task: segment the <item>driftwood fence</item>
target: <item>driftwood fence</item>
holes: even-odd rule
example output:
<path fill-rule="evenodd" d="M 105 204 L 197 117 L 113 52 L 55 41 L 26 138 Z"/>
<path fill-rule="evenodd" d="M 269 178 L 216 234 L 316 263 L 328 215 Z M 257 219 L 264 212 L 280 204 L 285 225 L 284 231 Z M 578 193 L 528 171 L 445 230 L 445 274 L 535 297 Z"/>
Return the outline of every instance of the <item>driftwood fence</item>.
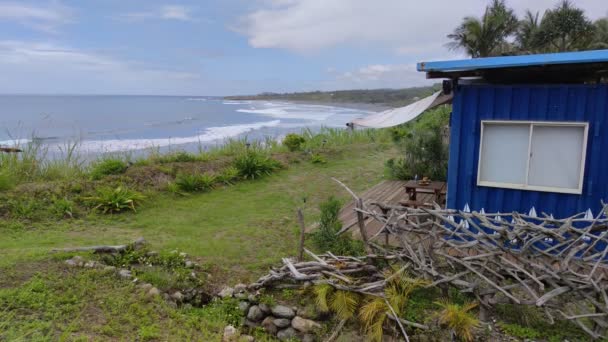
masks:
<path fill-rule="evenodd" d="M 315 261 L 294 263 L 284 258 L 284 266 L 259 280 L 253 287 L 263 286 L 273 282 L 298 282 L 305 281 L 330 283 L 341 289 L 381 296 L 386 281 L 370 261 L 378 258 L 400 260 L 409 273 L 430 281 L 431 285 L 446 289 L 449 285 L 476 297 L 480 304 L 480 315 L 483 320 L 496 304 L 506 303 L 535 306 L 543 309 L 549 321 L 553 322 L 556 317 L 572 321 L 594 339 L 605 337 L 608 329 L 608 219 L 606 215 L 607 205 L 595 218 L 583 213 L 564 219 L 557 219 L 544 214 L 539 217 L 515 213 L 507 214 L 468 212 L 442 209 L 437 206 L 433 209 L 421 208 L 417 209 L 373 203 L 368 207 L 351 191 L 341 183 L 350 192 L 357 204 L 356 210 L 359 214 L 359 230 L 368 250 L 369 256 L 358 258 L 328 254 L 320 256 L 309 253 Z M 365 217 L 380 221 L 383 228 L 372 236 L 368 236 L 364 221 Z M 361 279 L 353 281 L 352 274 L 363 274 Z M 400 322 L 419 327 L 416 322 Z M 343 281 L 348 273 L 351 284 Z"/>

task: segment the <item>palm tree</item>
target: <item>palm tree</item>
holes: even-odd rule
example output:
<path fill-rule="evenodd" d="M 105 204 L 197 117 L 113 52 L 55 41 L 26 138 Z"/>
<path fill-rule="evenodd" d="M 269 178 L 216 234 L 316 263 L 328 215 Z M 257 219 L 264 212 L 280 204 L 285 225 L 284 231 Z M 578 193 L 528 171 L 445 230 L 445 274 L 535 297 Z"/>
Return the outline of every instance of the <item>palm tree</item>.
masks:
<path fill-rule="evenodd" d="M 595 28 L 593 24 L 585 15 L 583 10 L 573 6 L 569 0 L 563 0 L 554 9 L 546 11 L 541 21 L 540 26 L 535 36 L 535 45 L 540 49 L 547 52 L 554 52 L 573 51 L 590 49 L 593 42 Z"/>
<path fill-rule="evenodd" d="M 453 50 L 463 50 L 473 58 L 500 55 L 511 50 L 511 46 L 506 39 L 517 31 L 518 21 L 513 10 L 507 7 L 504 0 L 494 0 L 486 9 L 482 18 L 469 17 L 465 17 L 462 24 L 457 27 L 453 33 L 446 36 L 453 41 L 448 43 L 448 47 Z"/>
<path fill-rule="evenodd" d="M 533 13 L 528 9 L 523 17 L 525 18 L 520 21 L 516 37 L 516 42 L 519 50 L 523 53 L 532 53 L 538 50 L 535 44 L 536 35 L 539 29 L 540 24 L 539 19 L 539 12 Z"/>
<path fill-rule="evenodd" d="M 595 28 L 595 33 L 593 41 L 591 48 L 596 49 L 608 49 L 608 18 L 597 19 L 594 24 Z"/>

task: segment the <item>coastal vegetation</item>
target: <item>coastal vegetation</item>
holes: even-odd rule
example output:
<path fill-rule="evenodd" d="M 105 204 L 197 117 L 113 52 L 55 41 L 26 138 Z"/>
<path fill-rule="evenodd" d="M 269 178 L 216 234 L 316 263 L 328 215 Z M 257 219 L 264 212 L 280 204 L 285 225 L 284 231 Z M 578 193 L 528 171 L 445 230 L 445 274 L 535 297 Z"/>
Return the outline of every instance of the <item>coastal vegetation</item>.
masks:
<path fill-rule="evenodd" d="M 568 0 L 563 0 L 559 2 L 552 8 L 546 10 L 542 13 L 528 10 L 522 18 L 518 18 L 514 11 L 505 0 L 492 0 L 480 18 L 472 16 L 465 17 L 461 23 L 452 33 L 447 36 L 451 41 L 448 45 L 451 49 L 464 51 L 473 58 L 495 56 L 574 51 L 604 49 L 608 47 L 608 18 L 601 18 L 593 22 L 587 16 L 584 11 Z"/>
<path fill-rule="evenodd" d="M 439 89 L 439 84 L 427 87 L 412 87 L 400 89 L 374 89 L 352 90 L 320 91 L 285 93 L 264 93 L 255 95 L 230 96 L 225 99 L 234 100 L 274 100 L 297 101 L 325 103 L 332 103 L 336 104 L 343 103 L 356 103 L 380 105 L 390 107 L 400 107 L 414 102 L 418 99 L 428 96 Z"/>

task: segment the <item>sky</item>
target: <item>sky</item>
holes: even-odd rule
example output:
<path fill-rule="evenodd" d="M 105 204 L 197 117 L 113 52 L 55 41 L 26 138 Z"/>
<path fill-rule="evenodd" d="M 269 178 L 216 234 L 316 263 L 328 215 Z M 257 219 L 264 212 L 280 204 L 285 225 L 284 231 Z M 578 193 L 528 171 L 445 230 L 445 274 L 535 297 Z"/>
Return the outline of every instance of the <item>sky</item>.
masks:
<path fill-rule="evenodd" d="M 432 83 L 415 70 L 416 63 L 422 61 L 466 58 L 461 52 L 448 50 L 446 36 L 467 16 L 480 16 L 489 0 L 424 0 L 200 0 L 196 1 L 134 0 L 92 0 L 0 1 L 0 93 L 17 94 L 135 94 L 158 95 L 227 95 L 320 90 L 394 88 L 428 85 Z M 608 15 L 608 2 L 604 0 L 573 0 L 592 20 Z M 520 16 L 527 9 L 541 12 L 555 5 L 555 0 L 506 0 Z"/>

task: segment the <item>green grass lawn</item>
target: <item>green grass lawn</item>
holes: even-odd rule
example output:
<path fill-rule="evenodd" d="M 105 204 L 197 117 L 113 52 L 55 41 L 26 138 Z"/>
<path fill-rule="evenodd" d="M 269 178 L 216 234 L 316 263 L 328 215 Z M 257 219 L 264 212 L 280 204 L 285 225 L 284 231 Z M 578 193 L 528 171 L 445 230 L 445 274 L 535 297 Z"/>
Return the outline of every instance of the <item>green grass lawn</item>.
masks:
<path fill-rule="evenodd" d="M 307 225 L 316 220 L 318 204 L 333 195 L 347 202 L 349 195 L 330 179 L 336 177 L 357 191 L 362 191 L 382 180 L 384 161 L 395 154 L 394 150 L 372 145 L 353 145 L 350 149 L 330 154 L 326 164 L 313 164 L 305 159 L 263 179 L 243 182 L 204 193 L 181 196 L 158 193 L 148 198 L 138 212 L 107 216 L 97 214 L 74 220 L 30 223 L 2 221 L 0 228 L 0 340 L 131 340 L 166 339 L 170 337 L 190 338 L 196 340 L 216 340 L 227 319 L 225 308 L 175 309 L 169 307 L 162 301 L 148 301 L 127 281 L 119 280 L 113 275 L 94 270 L 68 269 L 63 263 L 65 254 L 50 254 L 52 248 L 61 247 L 127 243 L 142 235 L 154 250 L 179 250 L 187 253 L 211 271 L 214 286 L 251 281 L 264 274 L 269 266 L 280 261 L 281 257 L 295 255 L 298 230 L 295 211 L 300 206 L 304 207 Z"/>

